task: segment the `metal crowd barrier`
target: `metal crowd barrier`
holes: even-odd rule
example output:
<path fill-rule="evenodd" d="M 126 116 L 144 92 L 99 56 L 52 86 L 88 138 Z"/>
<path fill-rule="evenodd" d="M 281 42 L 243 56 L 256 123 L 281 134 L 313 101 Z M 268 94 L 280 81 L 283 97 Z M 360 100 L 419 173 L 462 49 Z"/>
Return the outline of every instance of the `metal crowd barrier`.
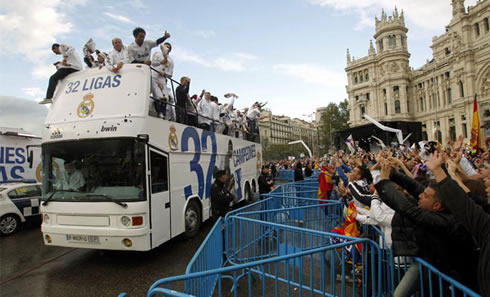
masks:
<path fill-rule="evenodd" d="M 279 180 L 284 180 L 293 182 L 294 180 L 294 170 L 286 169 L 280 169 L 278 176 L 275 178 Z"/>
<path fill-rule="evenodd" d="M 386 244 L 384 233 L 375 226 L 369 225 L 363 225 L 362 230 L 365 236 L 379 243 L 381 259 L 381 276 L 382 282 L 381 284 L 383 296 L 393 296 L 396 288 L 411 265 L 418 265 L 418 279 L 416 291 L 416 296 L 444 297 L 447 296 L 481 297 L 476 293 L 456 280 L 446 275 L 424 260 L 418 257 L 394 256 L 392 248 Z"/>
<path fill-rule="evenodd" d="M 375 226 L 363 225 L 361 238 L 348 237 L 329 232 L 332 228 L 341 224 L 343 220 L 343 204 L 336 201 L 323 201 L 316 199 L 316 190 L 319 184 L 314 177 L 301 182 L 281 185 L 258 201 L 228 213 L 224 220 L 219 219 L 205 239 L 187 267 L 185 275 L 167 278 L 156 281 L 149 290 L 147 296 L 293 296 L 392 296 L 396 287 L 411 265 L 419 265 L 419 296 L 464 296 L 475 297 L 480 296 L 419 258 L 394 257 L 391 247 L 387 246 L 383 232 Z"/>

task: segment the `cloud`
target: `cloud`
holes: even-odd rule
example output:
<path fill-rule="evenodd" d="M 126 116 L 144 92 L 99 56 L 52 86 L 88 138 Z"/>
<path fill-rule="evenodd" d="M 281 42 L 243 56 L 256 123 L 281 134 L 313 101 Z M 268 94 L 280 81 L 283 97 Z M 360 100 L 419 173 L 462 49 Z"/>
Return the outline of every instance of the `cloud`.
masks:
<path fill-rule="evenodd" d="M 113 19 L 121 22 L 130 24 L 134 24 L 134 22 L 129 18 L 121 15 L 117 15 L 109 12 L 105 12 L 104 15 L 109 17 Z"/>
<path fill-rule="evenodd" d="M 216 36 L 216 32 L 212 30 L 198 30 L 200 31 L 196 31 L 194 34 L 205 39 L 207 39 L 212 38 Z"/>
<path fill-rule="evenodd" d="M 65 14 L 61 9 L 69 9 L 76 5 L 84 5 L 86 2 L 82 0 L 74 1 L 51 0 L 47 1 L 15 0 L 17 1 L 2 1 L 2 8 L 0 12 L 0 40 L 5 41 L 0 43 L 0 56 L 19 55 L 33 64 L 35 78 L 47 78 L 49 75 L 46 70 L 47 64 L 46 59 L 50 53 L 50 47 L 59 37 L 69 33 L 73 30 L 73 25 Z M 52 65 L 51 67 L 50 75 L 53 71 Z"/>
<path fill-rule="evenodd" d="M 364 27 L 374 27 L 374 18 L 377 14 L 378 19 L 381 13 L 381 9 L 385 9 L 390 15 L 395 6 L 399 9 L 403 9 L 405 13 L 405 19 L 423 29 L 432 31 L 435 30 L 439 31 L 450 22 L 452 6 L 449 1 L 404 0 L 365 0 L 361 1 L 357 0 L 308 0 L 313 4 L 327 7 L 331 7 L 339 11 L 347 13 L 353 12 L 361 17 L 355 28 L 360 29 Z M 465 5 L 471 5 L 477 2 L 475 0 L 467 0 Z"/>
<path fill-rule="evenodd" d="M 141 9 L 146 8 L 148 7 L 144 4 L 143 0 L 129 0 L 131 1 L 127 1 L 127 4 L 133 7 L 134 8 Z"/>
<path fill-rule="evenodd" d="M 319 85 L 327 87 L 344 87 L 347 83 L 347 79 L 345 73 L 340 73 L 332 71 L 324 67 L 318 65 L 308 64 L 277 64 L 272 67 L 276 72 L 285 75 L 298 79 L 307 83 Z"/>
<path fill-rule="evenodd" d="M 215 68 L 220 69 L 224 71 L 241 72 L 246 71 L 249 67 L 250 62 L 258 59 L 258 57 L 251 54 L 239 52 L 236 53 L 226 54 L 219 56 L 212 56 L 200 55 L 193 52 L 189 50 L 182 48 L 174 48 L 172 52 L 175 59 L 182 61 L 195 63 L 208 68 Z"/>
<path fill-rule="evenodd" d="M 35 87 L 33 88 L 23 88 L 24 93 L 25 93 L 31 96 L 32 97 L 38 98 L 43 95 L 43 93 L 40 88 Z"/>
<path fill-rule="evenodd" d="M 16 97 L 4 96 L 0 96 L 0 106 L 3 106 L 0 110 L 0 127 L 17 128 L 23 128 L 24 130 L 35 134 L 41 136 L 43 126 L 47 113 L 47 108 L 35 101 Z"/>

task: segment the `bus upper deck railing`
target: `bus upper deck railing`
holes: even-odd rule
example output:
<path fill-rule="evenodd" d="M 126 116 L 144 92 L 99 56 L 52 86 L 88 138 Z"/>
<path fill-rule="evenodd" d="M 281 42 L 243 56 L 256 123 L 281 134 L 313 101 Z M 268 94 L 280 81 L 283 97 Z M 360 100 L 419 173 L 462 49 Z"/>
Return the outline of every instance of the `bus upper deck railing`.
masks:
<path fill-rule="evenodd" d="M 198 119 L 203 119 L 211 123 L 210 128 L 217 132 L 215 128 L 219 125 L 226 125 L 223 121 L 208 117 L 197 113 L 197 105 L 192 108 L 196 111 L 189 111 L 187 107 L 181 107 L 176 104 L 169 101 L 162 102 L 167 106 L 171 106 L 174 110 L 173 118 L 167 120 L 172 120 L 183 124 L 192 125 L 198 125 Z M 254 142 L 259 143 L 260 141 L 258 130 L 258 125 L 255 125 L 257 130 L 255 131 L 250 131 L 245 127 L 241 126 L 241 128 L 235 130 L 243 134 L 243 139 Z M 165 78 L 170 81 L 174 102 L 176 102 L 176 96 L 174 84 L 181 86 L 179 82 L 170 77 Z M 150 99 L 154 102 L 163 101 L 150 95 Z M 154 68 L 150 66 L 150 70 L 156 72 L 160 72 Z M 195 117 L 194 123 L 190 120 L 190 115 Z M 237 138 L 240 136 L 234 135 L 229 135 Z"/>

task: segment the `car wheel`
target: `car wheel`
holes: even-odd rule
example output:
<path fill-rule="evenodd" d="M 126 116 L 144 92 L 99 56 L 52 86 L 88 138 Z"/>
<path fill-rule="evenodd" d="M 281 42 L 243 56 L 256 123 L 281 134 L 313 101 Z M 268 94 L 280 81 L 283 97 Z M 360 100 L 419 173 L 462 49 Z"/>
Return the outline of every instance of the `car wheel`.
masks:
<path fill-rule="evenodd" d="M 198 232 L 200 228 L 201 222 L 201 215 L 200 208 L 196 201 L 192 200 L 188 205 L 185 212 L 185 237 L 190 238 L 194 237 Z"/>
<path fill-rule="evenodd" d="M 9 214 L 6 215 L 0 218 L 0 234 L 4 236 L 6 236 L 10 235 L 14 233 L 18 230 L 20 222 L 17 216 Z"/>

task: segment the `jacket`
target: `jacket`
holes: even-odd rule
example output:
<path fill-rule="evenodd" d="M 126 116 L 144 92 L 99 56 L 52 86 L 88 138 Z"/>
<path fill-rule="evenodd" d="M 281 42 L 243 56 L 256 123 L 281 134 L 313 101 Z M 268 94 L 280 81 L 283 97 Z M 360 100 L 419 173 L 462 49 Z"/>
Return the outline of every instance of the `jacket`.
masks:
<path fill-rule="evenodd" d="M 371 201 L 374 197 L 374 195 L 370 193 L 369 184 L 363 179 L 352 182 L 349 182 L 348 187 L 357 206 L 363 207 L 371 205 Z"/>
<path fill-rule="evenodd" d="M 470 235 L 461 224 L 457 224 L 455 218 L 449 211 L 445 210 L 434 212 L 427 211 L 418 207 L 418 194 L 424 187 L 413 179 L 401 173 L 395 173 L 390 177 L 411 192 L 413 197 L 407 196 L 396 189 L 392 181 L 388 180 L 382 180 L 375 186 L 381 199 L 396 212 L 392 222 L 392 235 L 394 255 L 420 256 L 445 273 L 466 285 L 474 289 L 476 276 L 468 268 L 477 266 L 477 256 L 476 247 Z"/>
<path fill-rule="evenodd" d="M 228 190 L 226 190 L 224 184 L 217 180 L 211 185 L 211 205 L 212 213 L 213 217 L 224 216 L 226 215 L 230 208 L 230 202 L 233 201 L 233 195 L 230 194 Z"/>
<path fill-rule="evenodd" d="M 477 267 L 477 278 L 481 296 L 490 297 L 490 287 L 489 283 L 490 277 L 490 216 L 479 206 L 467 197 L 466 193 L 462 190 L 456 182 L 448 177 L 439 183 L 439 189 L 442 195 L 443 204 L 454 216 L 457 222 L 462 224 L 472 235 L 480 249 L 478 264 L 472 267 Z"/>

